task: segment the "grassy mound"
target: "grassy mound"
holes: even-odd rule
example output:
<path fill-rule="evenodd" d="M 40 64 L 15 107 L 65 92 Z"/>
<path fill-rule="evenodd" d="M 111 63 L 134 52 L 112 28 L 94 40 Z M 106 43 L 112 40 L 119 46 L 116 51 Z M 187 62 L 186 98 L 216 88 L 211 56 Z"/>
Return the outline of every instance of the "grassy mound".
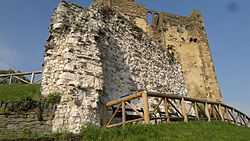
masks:
<path fill-rule="evenodd" d="M 250 128 L 234 125 L 226 122 L 214 121 L 210 122 L 200 121 L 195 121 L 188 123 L 181 122 L 173 123 L 164 123 L 156 125 L 130 125 L 108 129 L 102 128 L 93 127 L 89 127 L 83 128 L 82 132 L 84 136 L 83 137 L 83 141 L 117 141 L 121 140 L 126 141 L 250 141 Z"/>
<path fill-rule="evenodd" d="M 18 100 L 23 99 L 27 97 L 31 97 L 35 99 L 39 99 L 40 97 L 40 84 L 14 84 L 12 85 L 0 85 L 0 100 L 8 101 L 9 100 Z"/>

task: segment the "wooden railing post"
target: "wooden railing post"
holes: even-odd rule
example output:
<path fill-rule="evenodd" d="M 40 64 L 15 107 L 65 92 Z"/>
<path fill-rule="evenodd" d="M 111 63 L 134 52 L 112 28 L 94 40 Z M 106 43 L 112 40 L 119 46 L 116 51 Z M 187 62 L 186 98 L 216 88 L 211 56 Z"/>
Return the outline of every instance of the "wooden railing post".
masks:
<path fill-rule="evenodd" d="M 225 119 L 231 120 L 229 119 L 228 107 L 223 108 L 225 109 L 225 113 L 224 114 L 225 115 L 224 121 Z M 225 114 L 226 114 L 226 115 Z"/>
<path fill-rule="evenodd" d="M 188 119 L 186 111 L 186 107 L 185 103 L 184 98 L 181 98 L 180 102 L 181 106 L 182 113 L 184 120 L 184 122 L 188 122 Z"/>
<path fill-rule="evenodd" d="M 169 106 L 169 102 L 168 104 L 167 98 L 164 98 L 165 110 L 165 115 L 167 119 L 167 122 L 171 121 L 170 120 L 169 111 L 168 113 Z"/>
<path fill-rule="evenodd" d="M 9 80 L 9 84 L 13 84 L 12 83 L 13 76 L 10 76 Z"/>
<path fill-rule="evenodd" d="M 30 84 L 33 84 L 34 82 L 35 77 L 35 73 L 33 72 L 32 71 L 30 82 Z"/>
<path fill-rule="evenodd" d="M 197 107 L 197 102 L 194 102 L 194 106 L 196 117 L 197 120 L 200 120 L 199 116 L 198 105 Z"/>
<path fill-rule="evenodd" d="M 125 123 L 126 119 L 126 114 L 125 103 L 126 102 L 122 101 L 122 122 Z"/>
<path fill-rule="evenodd" d="M 143 92 L 142 95 L 143 106 L 144 114 L 144 122 L 145 124 L 149 124 L 150 122 L 149 112 L 148 97 L 147 92 Z"/>
<path fill-rule="evenodd" d="M 108 107 L 104 105 L 104 117 L 103 124 L 106 128 L 107 125 L 108 119 Z"/>
<path fill-rule="evenodd" d="M 209 110 L 207 101 L 206 103 L 205 101 L 205 113 L 207 117 L 209 122 L 211 121 Z"/>

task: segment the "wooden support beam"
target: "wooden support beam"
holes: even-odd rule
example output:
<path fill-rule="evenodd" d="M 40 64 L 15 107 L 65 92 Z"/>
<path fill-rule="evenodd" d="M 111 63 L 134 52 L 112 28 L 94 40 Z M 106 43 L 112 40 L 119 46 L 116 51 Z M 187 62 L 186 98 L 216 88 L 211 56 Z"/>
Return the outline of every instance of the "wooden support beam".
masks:
<path fill-rule="evenodd" d="M 9 78 L 2 78 L 0 81 L 1 82 L 7 80 Z"/>
<path fill-rule="evenodd" d="M 29 82 L 23 79 L 16 76 L 12 76 L 15 78 L 19 80 L 24 82 L 25 83 L 29 84 Z"/>
<path fill-rule="evenodd" d="M 222 112 L 222 107 L 220 103 L 219 105 L 219 114 L 222 121 L 224 121 L 224 114 Z"/>
<path fill-rule="evenodd" d="M 205 104 L 205 113 L 207 117 L 209 122 L 211 121 L 210 114 L 209 113 L 209 109 L 207 101 Z"/>
<path fill-rule="evenodd" d="M 191 111 L 194 105 L 192 104 L 194 103 L 191 103 L 189 108 L 187 112 L 187 115 L 191 114 Z"/>
<path fill-rule="evenodd" d="M 233 107 L 232 112 L 232 117 L 236 125 L 237 121 L 237 120 L 235 116 L 235 109 Z"/>
<path fill-rule="evenodd" d="M 188 122 L 188 119 L 186 111 L 186 107 L 185 102 L 183 97 L 180 101 L 182 113 L 184 120 L 184 122 Z"/>
<path fill-rule="evenodd" d="M 41 82 L 41 79 L 39 79 L 34 82 L 35 84 Z"/>
<path fill-rule="evenodd" d="M 229 111 L 229 115 L 231 115 L 231 117 L 234 123 L 237 123 L 236 119 L 232 110 L 231 110 L 231 112 Z M 230 118 L 230 117 L 229 118 Z M 230 119 L 229 119 L 230 120 Z"/>
<path fill-rule="evenodd" d="M 126 110 L 125 105 L 126 107 L 124 100 L 122 103 L 122 122 L 124 123 L 126 120 Z"/>
<path fill-rule="evenodd" d="M 238 111 L 236 114 L 237 114 L 236 118 L 236 122 L 238 122 L 239 115 Z"/>
<path fill-rule="evenodd" d="M 142 120 L 144 120 L 144 118 L 137 118 L 139 119 L 130 120 L 123 122 L 125 123 L 122 122 L 110 125 L 109 125 L 105 127 L 109 128 L 121 125 L 128 123 L 136 122 Z"/>
<path fill-rule="evenodd" d="M 111 117 L 107 124 L 107 127 L 111 122 L 112 120 L 115 116 L 119 110 L 122 104 L 119 104 L 119 105 Z"/>
<path fill-rule="evenodd" d="M 143 106 L 144 114 L 144 122 L 145 124 L 149 124 L 150 123 L 149 108 L 148 100 L 148 96 L 146 92 L 143 92 L 142 95 Z"/>
<path fill-rule="evenodd" d="M 216 105 L 218 104 L 214 105 L 214 109 L 216 112 L 218 116 L 216 117 L 220 116 L 219 110 L 218 109 L 218 105 Z"/>
<path fill-rule="evenodd" d="M 167 100 L 168 102 L 176 111 L 178 113 L 183 117 L 182 113 L 177 109 L 179 108 L 175 108 L 177 107 L 168 99 Z"/>
<path fill-rule="evenodd" d="M 200 120 L 199 116 L 198 105 L 197 107 L 197 102 L 194 102 L 194 107 L 196 116 L 196 120 Z"/>
<path fill-rule="evenodd" d="M 247 123 L 245 119 L 245 115 L 241 115 L 241 118 L 245 126 L 247 126 Z"/>
<path fill-rule="evenodd" d="M 217 120 L 217 114 L 214 106 L 216 105 L 212 104 L 211 103 L 211 108 L 213 115 L 214 119 Z"/>
<path fill-rule="evenodd" d="M 167 98 L 164 98 L 165 111 L 165 115 L 167 119 L 166 121 L 169 122 L 170 120 L 169 111 L 168 113 L 169 108 L 169 104 L 167 100 Z"/>
<path fill-rule="evenodd" d="M 150 112 L 150 118 L 152 116 L 159 107 L 160 104 L 162 103 L 163 99 L 162 97 L 161 99 L 154 108 L 152 112 Z"/>
<path fill-rule="evenodd" d="M 126 102 L 125 102 L 128 106 L 136 112 L 139 116 L 143 117 L 143 115 L 137 110 L 135 110 L 137 109 L 133 107 L 130 103 Z"/>
<path fill-rule="evenodd" d="M 107 125 L 108 119 L 108 107 L 104 106 L 103 108 L 104 112 L 104 117 L 103 124 L 106 128 Z"/>
<path fill-rule="evenodd" d="M 241 113 L 238 113 L 240 124 L 243 125 L 243 122 L 241 117 Z"/>

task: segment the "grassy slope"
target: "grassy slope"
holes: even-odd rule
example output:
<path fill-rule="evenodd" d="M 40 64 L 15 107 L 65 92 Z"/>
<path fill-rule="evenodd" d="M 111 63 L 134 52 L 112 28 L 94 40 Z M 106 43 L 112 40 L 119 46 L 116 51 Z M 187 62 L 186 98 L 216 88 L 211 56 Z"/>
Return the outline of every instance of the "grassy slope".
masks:
<path fill-rule="evenodd" d="M 234 125 L 226 122 L 214 121 L 210 122 L 200 121 L 196 121 L 188 123 L 181 122 L 171 123 L 164 123 L 156 125 L 128 125 L 120 127 L 112 128 L 109 129 L 96 127 L 87 127 L 82 129 L 83 137 L 82 141 L 250 141 L 250 128 L 241 126 Z M 30 133 L 32 134 L 22 133 L 24 134 L 16 135 L 18 134 L 12 135 L 0 136 L 0 140 L 2 138 L 32 137 L 55 136 L 64 136 L 71 135 L 70 133 L 66 133 L 62 134 L 58 133 L 48 134 L 41 135 L 43 134 Z"/>
<path fill-rule="evenodd" d="M 122 127 L 107 129 L 102 128 L 88 127 L 83 129 L 84 136 L 84 140 L 87 141 L 118 141 L 124 140 L 129 141 L 250 141 L 250 128 L 246 127 L 239 126 L 227 123 L 223 123 L 219 121 L 206 122 L 204 121 L 197 121 L 193 122 L 187 123 L 182 122 L 162 124 L 156 125 L 131 125 Z"/>
<path fill-rule="evenodd" d="M 100 140 L 107 141 L 105 140 L 112 141 L 122 140 L 131 141 L 171 141 L 191 141 L 195 140 L 200 141 L 250 141 L 250 128 L 234 125 L 228 123 L 224 123 L 217 121 L 208 122 L 200 121 L 196 121 L 194 122 L 186 123 L 182 122 L 162 124 L 156 125 L 127 125 L 122 127 L 118 127 L 109 129 L 92 127 L 83 128 L 84 137 L 83 137 L 85 141 L 92 141 Z M 40 85 L 33 84 L 31 85 L 0 85 L 0 100 L 18 100 L 24 98 L 28 96 L 38 99 L 40 98 Z M 27 136 L 35 136 L 31 134 L 32 135 L 22 135 L 18 137 Z M 35 135 L 38 136 L 45 136 L 43 135 Z M 14 137 L 13 135 L 10 137 Z"/>
<path fill-rule="evenodd" d="M 0 85 L 0 100 L 19 100 L 29 96 L 35 99 L 39 99 L 40 97 L 40 84 L 30 84 L 26 85 L 22 84 L 15 84 L 11 85 Z"/>

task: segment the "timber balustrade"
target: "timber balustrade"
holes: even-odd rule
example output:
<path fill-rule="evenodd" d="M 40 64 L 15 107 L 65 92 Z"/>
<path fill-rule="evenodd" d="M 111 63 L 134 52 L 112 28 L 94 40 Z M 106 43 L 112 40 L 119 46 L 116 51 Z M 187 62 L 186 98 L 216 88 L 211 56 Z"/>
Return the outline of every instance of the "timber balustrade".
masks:
<path fill-rule="evenodd" d="M 20 82 L 24 83 L 25 84 L 36 84 L 41 82 L 41 78 L 37 79 L 35 78 L 36 76 L 41 74 L 43 72 L 41 71 L 37 71 L 33 72 L 29 72 L 21 73 L 5 74 L 0 74 L 0 84 L 13 84 L 19 81 Z M 30 79 L 29 79 L 25 76 L 30 76 Z"/>
<path fill-rule="evenodd" d="M 194 120 L 204 120 L 209 121 L 214 120 L 218 120 L 231 122 L 239 125 L 250 126 L 250 118 L 246 115 L 238 110 L 234 108 L 218 102 L 209 101 L 197 99 L 175 95 L 169 94 L 165 94 L 153 92 L 142 91 L 126 97 L 122 98 L 109 102 L 104 105 L 104 126 L 108 128 L 117 126 L 122 125 L 128 123 L 134 123 L 139 122 L 147 124 L 160 122 L 165 121 L 163 122 L 178 121 L 182 121 L 186 122 Z M 136 101 L 134 106 L 131 101 Z M 152 102 L 156 99 L 158 99 L 158 102 Z M 138 109 L 138 105 L 140 106 Z"/>

